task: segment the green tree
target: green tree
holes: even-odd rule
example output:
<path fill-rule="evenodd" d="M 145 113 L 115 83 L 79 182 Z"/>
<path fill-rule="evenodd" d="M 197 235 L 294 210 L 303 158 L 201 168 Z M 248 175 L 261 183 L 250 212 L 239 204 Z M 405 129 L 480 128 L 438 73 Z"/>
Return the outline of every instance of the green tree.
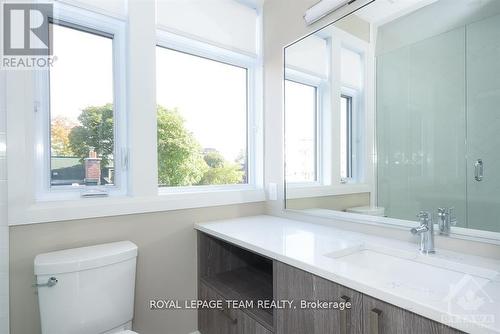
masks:
<path fill-rule="evenodd" d="M 170 110 L 158 105 L 157 110 L 158 169 L 158 183 L 167 186 L 182 186 L 220 184 L 235 184 L 243 182 L 244 173 L 239 164 L 227 162 L 218 151 L 209 151 L 202 155 L 202 148 L 191 132 L 186 129 L 184 120 L 176 109 Z M 87 157 L 90 150 L 94 149 L 102 160 L 102 166 L 106 166 L 113 157 L 114 134 L 113 127 L 113 109 L 111 103 L 103 106 L 94 106 L 84 109 L 78 118 L 80 125 L 73 127 L 69 134 L 69 148 L 82 160 Z"/>
<path fill-rule="evenodd" d="M 61 156 L 70 157 L 75 156 L 70 146 L 69 136 L 72 128 L 76 126 L 72 121 L 65 117 L 60 116 L 56 116 L 51 122 L 51 154 L 54 156 Z"/>
<path fill-rule="evenodd" d="M 102 158 L 101 166 L 108 166 L 109 162 L 113 156 L 114 141 L 113 108 L 113 104 L 108 104 L 101 106 L 93 106 L 83 109 L 78 118 L 80 125 L 73 127 L 69 135 L 69 145 L 72 151 L 83 161 L 88 155 L 90 150 L 95 150 L 99 158 Z"/>
<path fill-rule="evenodd" d="M 183 119 L 176 109 L 170 110 L 158 105 L 157 110 L 157 129 L 158 151 L 158 180 L 160 185 L 175 186 L 186 186 L 199 183 L 205 173 L 208 169 L 208 166 L 204 160 L 201 151 L 201 147 L 192 134 L 185 128 Z"/>
<path fill-rule="evenodd" d="M 241 165 L 235 163 L 231 163 L 225 160 L 224 156 L 219 152 L 215 150 L 212 150 L 205 153 L 204 158 L 205 161 L 210 168 L 205 172 L 199 184 L 204 185 L 212 185 L 231 184 L 235 184 L 242 183 L 243 179 L 244 173 L 241 169 Z"/>
<path fill-rule="evenodd" d="M 204 174 L 202 178 L 199 183 L 201 185 L 212 185 L 235 184 L 242 183 L 244 173 L 237 164 L 225 163 L 225 165 L 220 167 L 213 168 L 209 168 Z"/>
<path fill-rule="evenodd" d="M 213 150 L 215 151 L 209 151 L 205 153 L 204 157 L 203 157 L 205 161 L 210 168 L 220 168 L 224 166 L 225 160 L 221 153 L 218 153 L 220 152 Z"/>

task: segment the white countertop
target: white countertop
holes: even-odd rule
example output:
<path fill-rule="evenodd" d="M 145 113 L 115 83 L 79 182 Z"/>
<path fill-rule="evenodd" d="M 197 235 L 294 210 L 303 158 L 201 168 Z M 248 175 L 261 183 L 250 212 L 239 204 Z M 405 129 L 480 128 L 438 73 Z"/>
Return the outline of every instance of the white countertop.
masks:
<path fill-rule="evenodd" d="M 338 229 L 325 225 L 308 223 L 264 215 L 195 224 L 196 229 L 254 252 L 301 269 L 431 319 L 469 333 L 500 333 L 500 261 L 438 249 L 435 255 L 420 255 L 416 244 Z M 347 249 L 359 248 L 359 245 L 375 250 L 368 259 L 378 259 L 370 262 L 358 252 L 347 256 L 342 255 L 342 250 Z M 433 262 L 446 263 L 446 269 L 442 269 Z M 400 254 L 396 257 L 384 255 L 392 252 Z M 337 254 L 335 258 L 330 256 L 333 253 Z M 425 265 L 429 260 L 432 265 Z"/>

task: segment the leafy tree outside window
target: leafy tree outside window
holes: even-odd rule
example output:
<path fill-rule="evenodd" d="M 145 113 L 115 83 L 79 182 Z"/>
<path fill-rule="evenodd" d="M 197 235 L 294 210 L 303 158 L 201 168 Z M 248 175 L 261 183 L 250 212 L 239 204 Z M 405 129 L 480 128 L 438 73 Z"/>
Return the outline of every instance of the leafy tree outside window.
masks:
<path fill-rule="evenodd" d="M 161 186 L 181 186 L 204 185 L 238 184 L 244 182 L 245 167 L 241 157 L 235 162 L 226 161 L 222 154 L 213 149 L 203 149 L 192 133 L 186 129 L 183 118 L 176 109 L 170 110 L 158 105 L 157 110 L 158 165 L 158 181 Z M 92 106 L 84 109 L 78 117 L 79 124 L 75 124 L 68 120 L 61 117 L 54 118 L 51 125 L 51 148 L 54 162 L 54 156 L 61 158 L 72 159 L 76 164 L 56 169 L 52 169 L 57 175 L 66 175 L 70 180 L 81 178 L 83 168 L 82 164 L 91 151 L 95 151 L 103 169 L 108 168 L 112 165 L 114 144 L 113 111 L 112 103 L 101 106 Z"/>

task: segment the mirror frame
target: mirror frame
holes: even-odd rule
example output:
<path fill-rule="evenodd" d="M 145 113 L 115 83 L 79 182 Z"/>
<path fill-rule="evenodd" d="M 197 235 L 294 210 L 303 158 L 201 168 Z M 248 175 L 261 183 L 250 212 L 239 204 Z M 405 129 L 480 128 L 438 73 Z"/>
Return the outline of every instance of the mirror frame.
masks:
<path fill-rule="evenodd" d="M 377 0 L 357 0 L 351 4 L 340 9 L 332 13 L 313 25 L 318 25 L 319 27 L 288 44 L 283 47 L 282 54 L 283 63 L 281 68 L 282 74 L 282 111 L 283 141 L 282 149 L 283 163 L 283 212 L 310 216 L 314 217 L 340 220 L 345 222 L 377 226 L 402 230 L 407 230 L 415 226 L 419 222 L 415 221 L 386 217 L 379 217 L 332 210 L 324 215 L 320 214 L 315 214 L 307 211 L 295 209 L 287 209 L 286 154 L 286 123 L 285 100 L 285 90 L 284 83 L 286 79 L 285 71 L 286 61 L 286 52 L 287 48 L 317 33 L 321 30 L 338 22 L 348 16 L 353 14 L 360 9 L 373 3 Z M 500 232 L 489 231 L 452 226 L 450 235 L 445 236 L 451 238 L 500 245 Z M 376 150 L 376 131 L 374 131 L 374 145 L 373 150 Z M 375 175 L 377 166 L 373 166 Z M 377 116 L 375 109 L 375 120 Z M 323 23 L 326 19 L 328 23 Z"/>

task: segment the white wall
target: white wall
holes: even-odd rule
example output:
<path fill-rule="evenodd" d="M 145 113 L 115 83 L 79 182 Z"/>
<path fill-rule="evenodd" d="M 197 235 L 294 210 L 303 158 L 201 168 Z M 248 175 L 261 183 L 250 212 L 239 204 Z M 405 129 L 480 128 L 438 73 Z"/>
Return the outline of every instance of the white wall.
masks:
<path fill-rule="evenodd" d="M 8 268 L 9 244 L 7 218 L 7 183 L 6 152 L 6 115 L 4 99 L 5 87 L 5 78 L 0 71 L 0 333 L 8 333 L 8 314 L 8 300 L 9 296 L 8 285 L 9 266 Z"/>
<path fill-rule="evenodd" d="M 8 288 L 9 268 L 8 264 L 9 254 L 9 244 L 7 218 L 7 176 L 6 153 L 6 125 L 5 86 L 6 82 L 4 72 L 0 70 L 0 333 L 9 333 L 9 292 Z M 3 17 L 3 4 L 0 0 L 0 17 Z M 0 35 L 3 36 L 3 24 L 0 24 Z M 0 38 L 0 49 L 3 48 L 3 43 Z"/>

